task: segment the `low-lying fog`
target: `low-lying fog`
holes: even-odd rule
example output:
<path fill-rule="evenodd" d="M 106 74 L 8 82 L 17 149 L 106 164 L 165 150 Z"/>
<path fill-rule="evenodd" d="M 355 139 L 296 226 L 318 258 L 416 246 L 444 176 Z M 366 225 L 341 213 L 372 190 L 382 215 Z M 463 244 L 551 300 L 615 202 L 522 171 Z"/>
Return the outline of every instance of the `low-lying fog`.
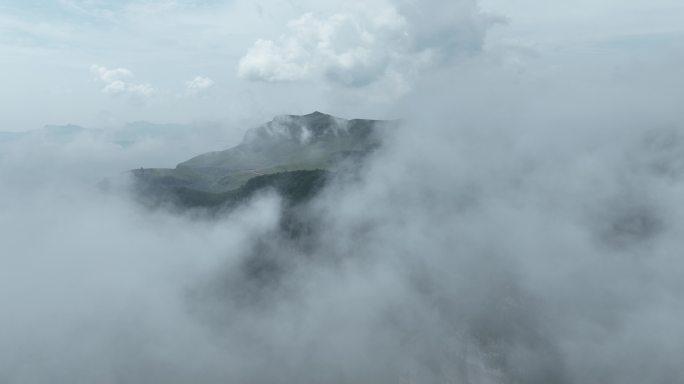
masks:
<path fill-rule="evenodd" d="M 317 234 L 305 247 L 279 233 L 280 200 L 275 194 L 262 194 L 232 213 L 215 218 L 145 208 L 135 203 L 123 188 L 102 192 L 96 182 L 140 166 L 172 166 L 193 154 L 230 145 L 197 136 L 196 153 L 188 154 L 159 138 L 127 146 L 113 145 L 100 137 L 80 136 L 62 144 L 29 139 L 2 146 L 0 154 L 0 383 L 532 383 L 674 383 L 684 380 L 681 362 L 684 355 L 684 288 L 682 255 L 684 226 L 684 135 L 681 102 L 681 80 L 668 78 L 651 68 L 647 82 L 639 67 L 619 78 L 596 82 L 586 77 L 522 77 L 503 71 L 484 72 L 475 65 L 439 73 L 424 81 L 404 104 L 403 124 L 369 160 L 358 179 L 339 175 L 311 205 L 311 220 L 316 220 Z M 278 262 L 279 273 L 253 277 L 244 267 L 256 254 Z"/>

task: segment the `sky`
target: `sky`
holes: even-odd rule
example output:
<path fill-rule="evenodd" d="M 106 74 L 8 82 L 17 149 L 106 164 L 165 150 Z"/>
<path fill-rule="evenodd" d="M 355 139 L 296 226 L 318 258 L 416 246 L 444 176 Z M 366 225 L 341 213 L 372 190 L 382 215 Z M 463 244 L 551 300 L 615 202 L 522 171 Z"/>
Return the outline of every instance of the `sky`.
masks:
<path fill-rule="evenodd" d="M 674 0 L 621 0 L 557 2 L 534 0 L 199 1 L 0 0 L 0 351 L 0 382 L 9 384 L 140 383 L 318 383 L 631 384 L 684 382 L 684 288 L 681 234 L 684 230 L 684 24 L 684 4 Z M 230 211 L 211 214 L 144 207 L 131 194 L 127 169 L 171 166 L 205 152 L 224 149 L 239 142 L 245 131 L 280 114 L 308 113 L 316 110 L 347 117 L 401 118 L 396 129 L 383 131 L 382 145 L 360 163 L 337 169 L 317 196 L 297 213 L 312 227 L 304 239 L 293 239 L 279 226 L 285 212 L 280 195 L 268 190 Z M 45 124 L 82 124 L 87 130 L 70 127 L 41 129 Z M 37 130 L 22 136 L 1 132 Z"/>
<path fill-rule="evenodd" d="M 570 67 L 617 53 L 630 60 L 645 56 L 662 56 L 681 51 L 683 28 L 680 21 L 684 6 L 677 0 L 581 1 L 554 3 L 538 0 L 510 2 L 498 0 L 468 1 L 449 6 L 437 1 L 422 3 L 395 0 L 351 1 L 340 4 L 312 0 L 264 1 L 231 0 L 227 1 L 155 0 L 137 1 L 77 0 L 3 0 L 0 4 L 0 102 L 3 106 L 0 129 L 7 131 L 33 130 L 48 124 L 75 124 L 99 128 L 140 120 L 159 122 L 214 122 L 231 123 L 264 120 L 281 113 L 306 113 L 317 109 L 348 116 L 389 117 L 399 115 L 395 103 L 411 92 L 420 74 L 455 61 L 464 61 L 481 52 L 519 70 L 540 64 Z M 455 27 L 452 41 L 443 34 L 452 20 Z"/>

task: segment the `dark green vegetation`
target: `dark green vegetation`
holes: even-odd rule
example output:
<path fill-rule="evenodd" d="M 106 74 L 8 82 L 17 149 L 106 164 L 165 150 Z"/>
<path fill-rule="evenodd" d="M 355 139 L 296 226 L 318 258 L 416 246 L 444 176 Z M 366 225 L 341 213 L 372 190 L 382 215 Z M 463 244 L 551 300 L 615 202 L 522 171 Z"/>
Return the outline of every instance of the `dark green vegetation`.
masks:
<path fill-rule="evenodd" d="M 243 140 L 238 146 L 225 150 L 203 154 L 181 163 L 172 169 L 140 169 L 132 171 L 140 195 L 147 204 L 170 203 L 181 208 L 229 208 L 247 199 L 260 191 L 273 190 L 281 196 L 287 204 L 294 205 L 307 201 L 320 190 L 331 173 L 342 163 L 355 164 L 380 145 L 382 131 L 394 125 L 393 122 L 359 119 L 347 120 L 318 112 L 301 116 L 293 115 L 279 116 L 265 124 L 247 131 Z"/>
<path fill-rule="evenodd" d="M 297 204 L 308 200 L 312 197 L 322 188 L 329 173 L 324 170 L 304 170 L 278 173 L 254 177 L 238 189 L 217 193 L 198 190 L 182 187 L 174 189 L 172 193 L 167 195 L 169 200 L 183 207 L 199 207 L 203 208 L 228 207 L 241 203 L 258 193 L 271 190 L 277 193 L 289 204 Z"/>

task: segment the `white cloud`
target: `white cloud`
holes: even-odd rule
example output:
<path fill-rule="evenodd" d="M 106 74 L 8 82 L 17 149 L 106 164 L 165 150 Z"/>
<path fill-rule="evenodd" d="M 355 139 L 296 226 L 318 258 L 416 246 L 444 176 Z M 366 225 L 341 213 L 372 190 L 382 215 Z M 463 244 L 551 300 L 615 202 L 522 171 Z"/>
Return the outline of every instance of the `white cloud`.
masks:
<path fill-rule="evenodd" d="M 363 19 L 351 14 L 336 14 L 325 18 L 309 13 L 288 23 L 289 34 L 280 37 L 277 41 L 260 39 L 254 44 L 240 61 L 238 71 L 240 76 L 253 81 L 282 82 L 306 80 L 320 78 L 348 86 L 361 86 L 374 82 L 386 72 L 392 47 L 381 48 L 384 42 L 381 35 L 387 33 L 387 26 L 377 24 L 371 19 Z"/>
<path fill-rule="evenodd" d="M 324 190 L 315 204 L 285 216 L 306 221 L 299 241 L 278 230 L 282 211 L 276 199 L 260 199 L 231 216 L 222 212 L 205 221 L 200 214 L 177 215 L 161 210 L 141 209 L 126 198 L 94 193 L 92 185 L 103 177 L 133 167 L 172 164 L 189 152 L 181 140 L 152 140 L 124 148 L 84 137 L 65 145 L 25 143 L 0 155 L 0 234 L 0 303 L 6 316 L 0 316 L 0 382 L 81 382 L 250 383 L 421 382 L 528 383 L 683 382 L 680 357 L 684 338 L 678 321 L 684 315 L 680 233 L 684 232 L 684 167 L 684 140 L 681 136 L 682 65 L 649 70 L 640 62 L 627 62 L 631 70 L 618 78 L 614 65 L 603 71 L 587 63 L 574 75 L 568 71 L 525 77 L 479 65 L 434 72 L 403 105 L 407 125 L 391 131 L 392 138 L 362 167 Z M 113 72 L 111 81 L 129 81 L 126 72 Z M 219 146 L 222 140 L 202 145 Z"/>
<path fill-rule="evenodd" d="M 210 89 L 214 85 L 214 81 L 208 77 L 197 76 L 193 79 L 185 82 L 186 88 L 186 95 L 191 96 L 198 95 Z"/>
<path fill-rule="evenodd" d="M 281 44 L 277 44 L 270 40 L 265 40 L 259 39 L 254 44 L 240 61 L 238 71 L 240 76 L 247 79 L 256 81 L 279 82 L 283 82 L 301 80 L 307 77 L 310 71 L 310 66 L 305 63 L 305 58 L 309 54 L 295 40 L 285 41 Z"/>
<path fill-rule="evenodd" d="M 130 70 L 123 68 L 109 69 L 103 66 L 91 65 L 91 72 L 97 76 L 99 81 L 104 84 L 102 91 L 103 93 L 116 96 L 124 95 L 139 98 L 148 98 L 154 95 L 156 91 L 149 83 L 136 83 L 134 75 Z"/>
<path fill-rule="evenodd" d="M 465 0 L 446 3 L 439 1 L 430 0 L 430 6 L 402 0 L 390 2 L 326 16 L 308 13 L 288 23 L 288 32 L 275 40 L 258 39 L 239 62 L 238 73 L 242 78 L 253 81 L 274 82 L 286 82 L 323 79 L 328 82 L 349 87 L 363 87 L 376 83 L 400 83 L 394 89 L 405 89 L 411 78 L 429 68 L 447 63 L 460 55 L 468 55 L 481 50 L 486 31 L 493 20 L 479 13 L 475 1 Z"/>

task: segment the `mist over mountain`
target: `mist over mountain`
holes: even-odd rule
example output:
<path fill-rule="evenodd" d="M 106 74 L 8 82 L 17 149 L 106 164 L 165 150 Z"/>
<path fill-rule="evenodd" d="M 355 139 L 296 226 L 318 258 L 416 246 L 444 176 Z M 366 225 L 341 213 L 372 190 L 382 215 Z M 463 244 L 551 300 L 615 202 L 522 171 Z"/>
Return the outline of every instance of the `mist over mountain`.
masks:
<path fill-rule="evenodd" d="M 348 120 L 317 112 L 301 116 L 291 115 L 278 116 L 268 123 L 247 130 L 241 143 L 230 149 L 202 154 L 180 163 L 173 169 L 142 168 L 131 171 L 138 196 L 149 203 L 172 202 L 184 207 L 205 206 L 218 206 L 240 197 L 248 197 L 247 190 L 253 190 L 254 185 L 268 186 L 272 183 L 281 187 L 292 185 L 304 195 L 308 195 L 308 190 L 321 182 L 326 172 L 320 171 L 334 171 L 338 168 L 348 166 L 359 168 L 363 159 L 381 145 L 381 139 L 387 130 L 396 129 L 397 122 L 355 119 Z M 297 199 L 295 195 L 287 194 L 291 198 Z"/>
<path fill-rule="evenodd" d="M 684 50 L 683 5 L 679 0 L 552 3 L 535 0 L 442 0 L 259 1 L 80 1 L 41 2 L 12 0 L 0 6 L 0 105 L 0 300 L 0 384 L 230 383 L 629 384 L 684 382 L 684 285 L 681 235 L 684 231 Z"/>

